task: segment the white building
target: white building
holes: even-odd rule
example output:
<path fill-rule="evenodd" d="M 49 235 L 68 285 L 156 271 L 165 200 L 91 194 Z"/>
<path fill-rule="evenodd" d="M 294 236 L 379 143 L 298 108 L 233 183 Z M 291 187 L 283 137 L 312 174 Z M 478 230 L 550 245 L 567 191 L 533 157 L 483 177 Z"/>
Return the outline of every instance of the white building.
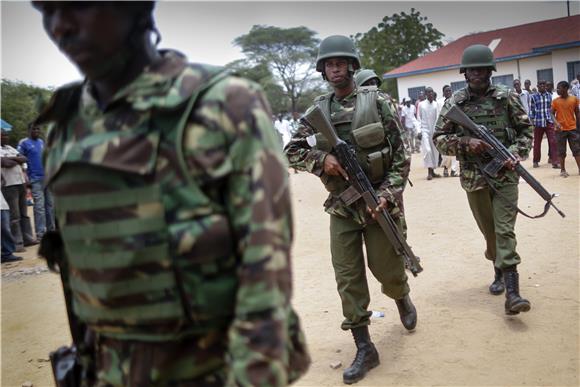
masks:
<path fill-rule="evenodd" d="M 435 51 L 406 64 L 383 75 L 383 79 L 396 78 L 397 82 L 399 100 L 411 98 L 416 99 L 419 93 L 427 87 L 432 87 L 440 98 L 444 85 L 450 85 L 454 91 L 465 86 L 464 75 L 459 73 L 462 52 L 469 46 L 475 44 L 483 44 L 489 46 L 494 53 L 497 70 L 492 76 L 493 83 L 501 83 L 511 87 L 514 79 L 520 79 L 523 88 L 524 80 L 529 79 L 535 88 L 539 79 L 556 83 L 563 80 L 572 81 L 580 71 L 580 15 L 567 17 L 532 23 L 464 36 Z"/>

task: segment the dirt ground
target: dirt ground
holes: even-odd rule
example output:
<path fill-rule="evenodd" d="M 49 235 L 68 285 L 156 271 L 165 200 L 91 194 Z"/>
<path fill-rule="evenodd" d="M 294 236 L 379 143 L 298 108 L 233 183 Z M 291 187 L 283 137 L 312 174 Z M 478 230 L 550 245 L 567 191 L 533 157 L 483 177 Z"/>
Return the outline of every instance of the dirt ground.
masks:
<path fill-rule="evenodd" d="M 560 178 L 557 171 L 544 164 L 538 169 L 532 169 L 529 161 L 523 163 L 549 191 L 561 193 L 555 202 L 567 215 L 564 220 L 551 210 L 546 217 L 534 221 L 519 217 L 516 227 L 518 250 L 524 261 L 519 268 L 521 293 L 533 303 L 529 313 L 513 317 L 505 317 L 503 309 L 504 296 L 491 296 L 487 289 L 493 274 L 491 264 L 483 258 L 484 243 L 468 208 L 467 200 L 457 178 L 442 178 L 427 182 L 419 155 L 413 155 L 412 186 L 407 188 L 405 199 L 410 244 L 422 260 L 424 271 L 419 277 L 410 279 L 411 295 L 418 310 L 419 321 L 416 331 L 410 334 L 400 324 L 394 302 L 381 294 L 379 285 L 369 272 L 372 310 L 384 312 L 385 317 L 372 319 L 371 335 L 380 354 L 382 364 L 356 385 L 380 386 L 405 385 L 520 386 L 579 386 L 579 207 L 580 179 L 574 166 L 568 160 L 569 179 Z M 313 361 L 309 372 L 295 385 L 300 386 L 342 386 L 342 371 L 352 360 L 355 351 L 350 333 L 339 330 L 342 316 L 330 259 L 327 216 L 322 209 L 325 193 L 322 186 L 313 175 L 291 174 L 294 209 L 295 237 L 293 259 L 295 291 L 293 302 L 301 317 Z M 20 386 L 28 380 L 36 386 L 53 385 L 47 352 L 70 342 L 61 290 L 58 276 L 45 271 L 43 262 L 36 258 L 33 249 L 27 249 L 24 262 L 2 265 L 2 341 L 1 386 Z M 543 201 L 523 182 L 520 186 L 520 206 L 534 213 L 543 208 Z M 342 367 L 333 370 L 329 364 L 340 360 Z"/>

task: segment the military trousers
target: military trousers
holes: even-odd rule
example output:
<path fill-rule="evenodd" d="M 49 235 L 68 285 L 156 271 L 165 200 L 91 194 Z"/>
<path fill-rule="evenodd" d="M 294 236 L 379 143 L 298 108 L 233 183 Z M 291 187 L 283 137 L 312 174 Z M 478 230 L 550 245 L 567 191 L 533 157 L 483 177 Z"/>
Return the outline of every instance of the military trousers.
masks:
<path fill-rule="evenodd" d="M 363 251 L 363 240 L 366 250 L 367 264 L 372 274 L 381 284 L 382 292 L 389 297 L 395 299 L 400 299 L 409 293 L 403 258 L 397 255 L 378 223 L 362 225 L 351 219 L 330 215 L 331 254 L 338 292 L 341 298 L 343 314 L 345 318 L 341 325 L 343 330 L 369 325 L 371 312 L 367 310 L 370 302 L 370 298 L 366 274 L 365 257 Z"/>
<path fill-rule="evenodd" d="M 485 254 L 486 258 L 495 262 L 495 267 L 501 270 L 518 265 L 521 261 L 520 255 L 516 252 L 516 238 L 514 230 L 517 214 L 517 210 L 506 202 L 509 200 L 513 205 L 517 205 L 518 199 L 518 188 L 517 184 L 507 184 L 496 187 L 505 198 L 501 197 L 488 187 L 486 188 L 466 193 L 471 210 L 476 222 L 486 241 L 486 249 Z"/>

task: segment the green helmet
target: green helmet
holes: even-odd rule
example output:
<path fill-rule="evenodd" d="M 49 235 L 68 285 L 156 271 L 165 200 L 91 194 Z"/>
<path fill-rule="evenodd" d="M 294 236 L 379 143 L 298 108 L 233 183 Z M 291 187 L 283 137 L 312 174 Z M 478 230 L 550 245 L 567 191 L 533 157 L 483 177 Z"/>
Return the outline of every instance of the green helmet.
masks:
<path fill-rule="evenodd" d="M 334 35 L 324 39 L 320 44 L 316 64 L 316 70 L 323 73 L 324 67 L 323 63 L 325 59 L 337 57 L 345 57 L 354 59 L 354 70 L 360 69 L 360 60 L 352 40 L 345 36 L 339 35 Z"/>
<path fill-rule="evenodd" d="M 357 87 L 361 86 L 366 82 L 372 79 L 376 79 L 378 82 L 378 86 L 382 85 L 382 81 L 372 69 L 360 69 L 355 75 L 355 83 Z"/>
<path fill-rule="evenodd" d="M 494 71 L 498 71 L 496 69 L 494 57 L 491 49 L 487 46 L 479 44 L 475 44 L 466 48 L 463 53 L 461 62 L 460 73 L 464 73 L 467 68 L 486 67 L 491 67 Z"/>

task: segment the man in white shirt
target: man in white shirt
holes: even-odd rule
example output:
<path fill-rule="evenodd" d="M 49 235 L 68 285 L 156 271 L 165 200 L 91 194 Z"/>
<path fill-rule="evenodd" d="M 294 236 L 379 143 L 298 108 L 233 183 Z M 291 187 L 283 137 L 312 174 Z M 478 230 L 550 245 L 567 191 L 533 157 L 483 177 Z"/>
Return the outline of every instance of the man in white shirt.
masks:
<path fill-rule="evenodd" d="M 290 122 L 283 114 L 279 114 L 277 119 L 274 123 L 275 128 L 279 132 L 282 137 L 282 142 L 283 142 L 282 146 L 283 148 L 287 145 L 290 140 L 292 136 L 292 134 Z"/>
<path fill-rule="evenodd" d="M 26 179 L 21 165 L 26 162 L 26 157 L 19 154 L 17 150 L 8 144 L 9 136 L 7 131 L 2 130 L 0 156 L 2 184 L 2 193 L 8 204 L 10 212 L 10 225 L 15 244 L 15 252 L 21 252 L 25 251 L 24 247 L 38 244 L 32 233 L 31 221 L 27 214 L 26 191 Z"/>
<path fill-rule="evenodd" d="M 414 153 L 419 152 L 419 146 L 418 141 L 416 138 L 418 131 L 417 132 L 418 123 L 416 117 L 416 109 L 410 99 L 405 101 L 405 102 L 401 109 L 401 116 L 406 132 L 406 136 L 410 150 Z"/>
<path fill-rule="evenodd" d="M 526 113 L 527 114 L 529 115 L 530 103 L 529 105 L 530 93 L 526 90 L 521 88 L 521 84 L 519 80 L 515 79 L 513 82 L 513 86 L 515 90 L 518 95 Z"/>
<path fill-rule="evenodd" d="M 421 148 L 423 155 L 423 159 L 424 165 L 428 170 L 427 180 L 431 180 L 440 176 L 433 171 L 437 168 L 439 161 L 439 152 L 435 147 L 432 139 L 438 114 L 438 110 L 437 103 L 434 99 L 434 92 L 432 88 L 428 87 L 425 90 L 426 99 L 418 104 L 418 115 L 420 123 L 421 137 Z"/>

